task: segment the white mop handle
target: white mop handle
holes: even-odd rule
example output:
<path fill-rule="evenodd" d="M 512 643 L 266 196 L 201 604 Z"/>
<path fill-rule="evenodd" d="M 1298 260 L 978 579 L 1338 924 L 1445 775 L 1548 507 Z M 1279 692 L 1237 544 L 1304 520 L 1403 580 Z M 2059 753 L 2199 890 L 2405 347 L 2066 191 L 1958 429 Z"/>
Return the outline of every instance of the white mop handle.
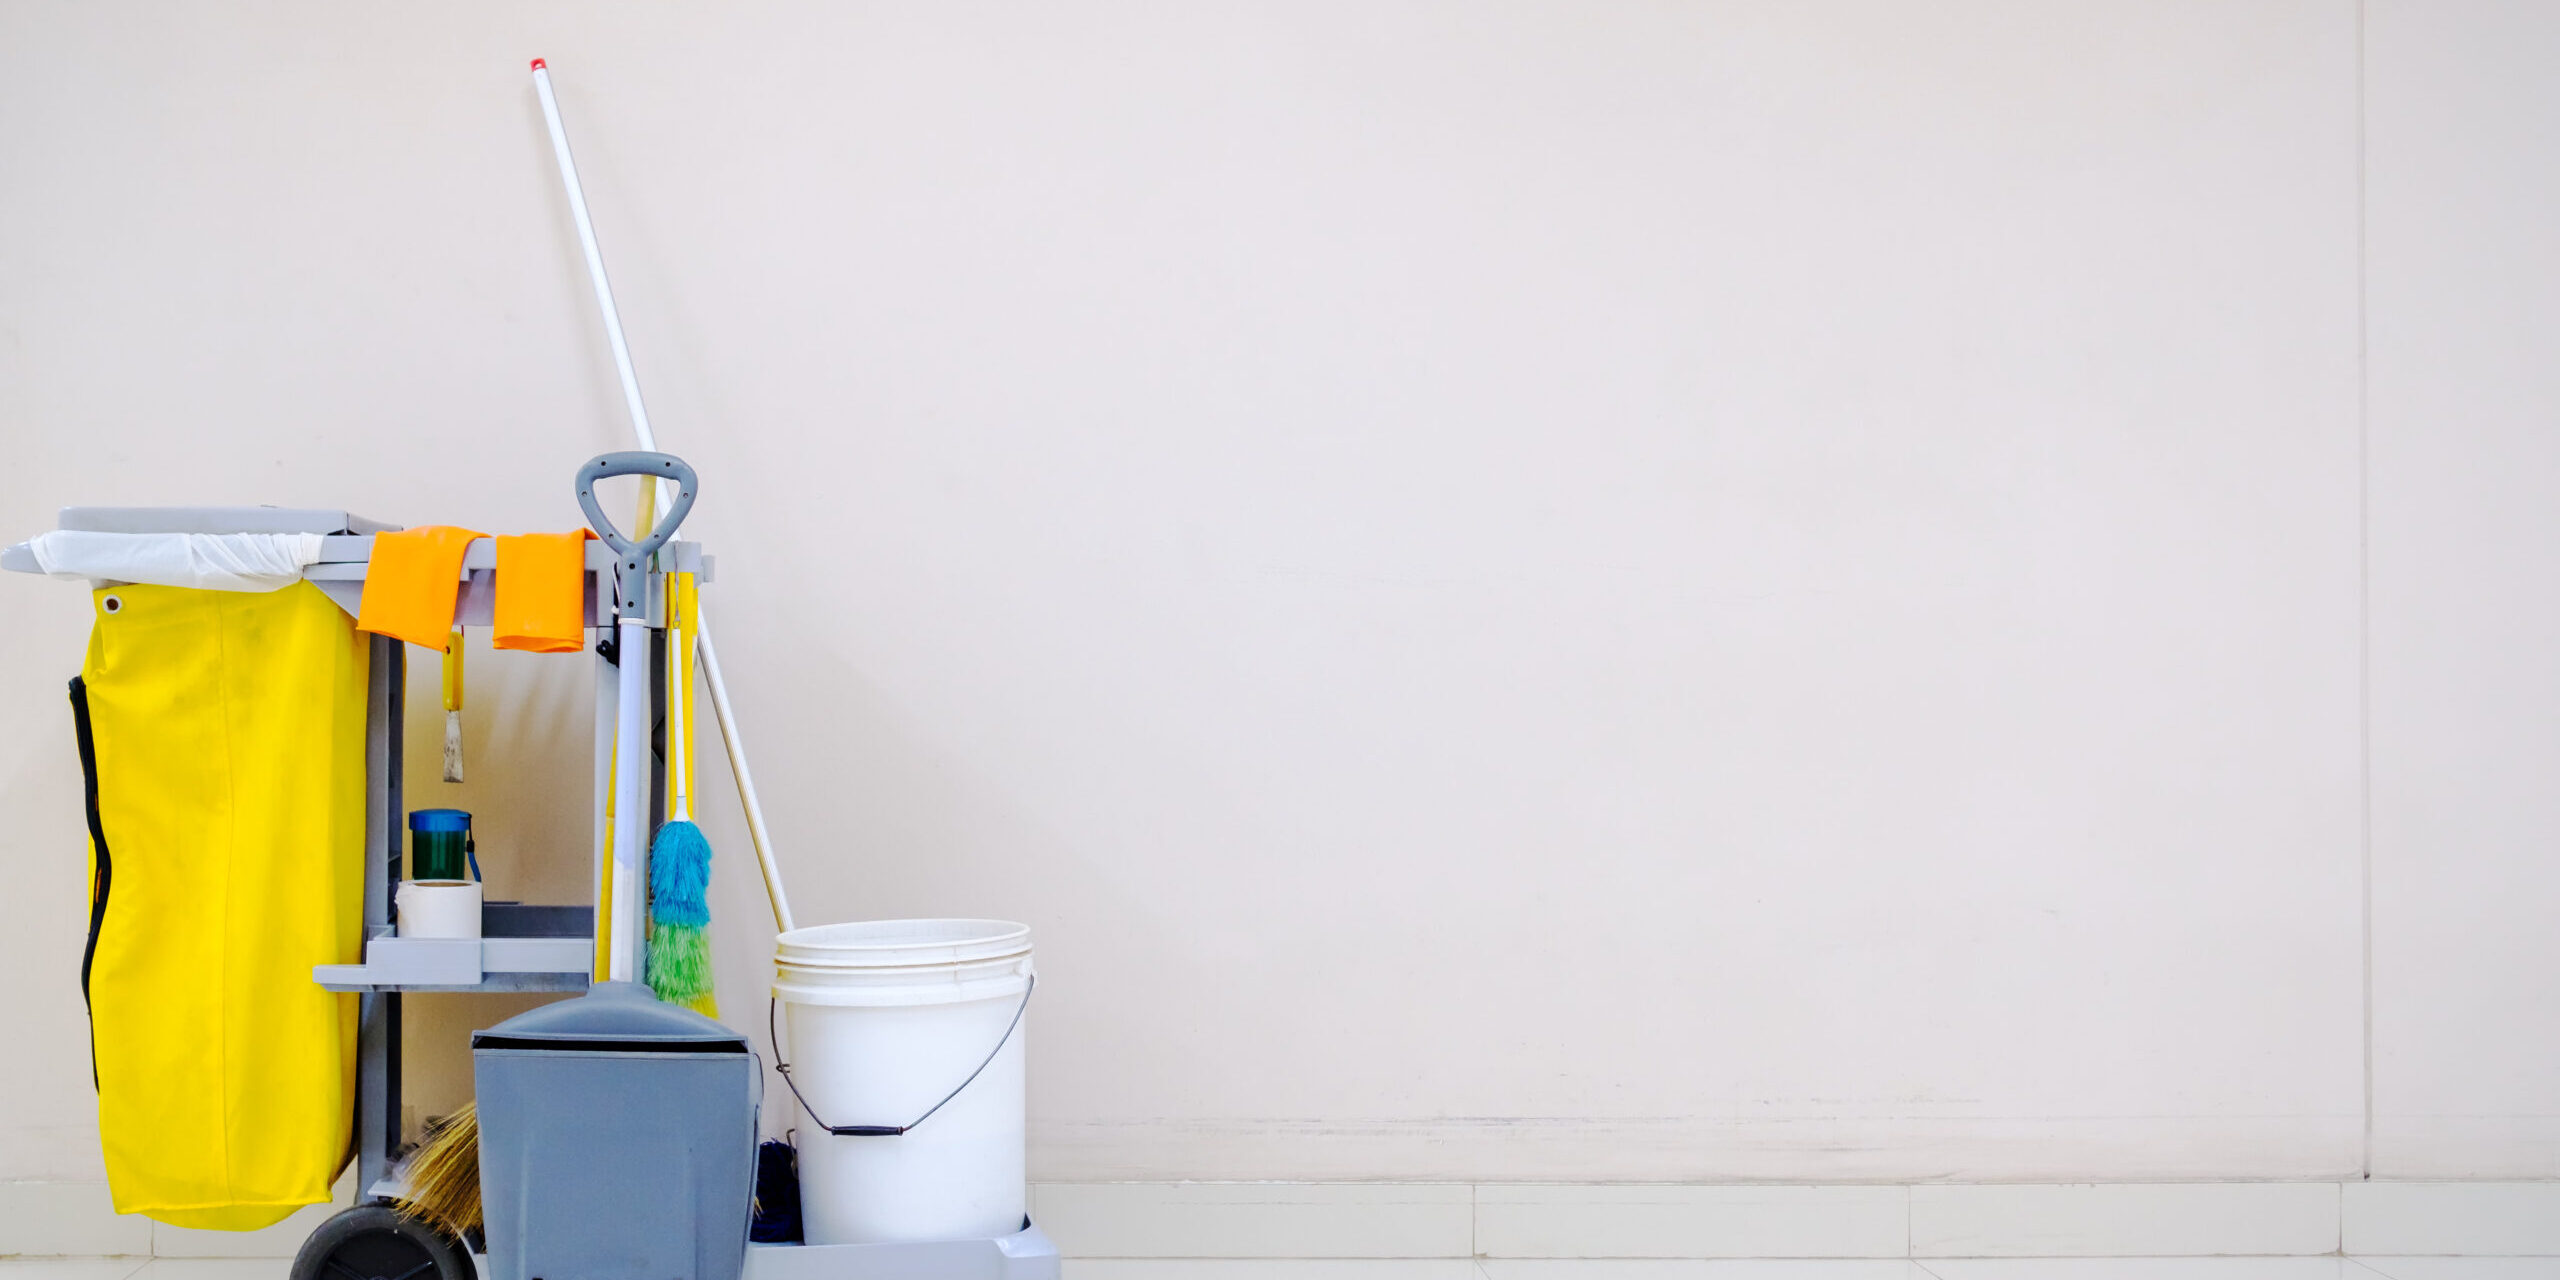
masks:
<path fill-rule="evenodd" d="M 713 645 L 709 621 L 700 604 L 696 607 L 694 643 L 707 683 L 733 775 L 779 931 L 787 933 L 796 927 L 766 831 L 765 819 L 740 738 L 736 730 L 733 710 Z"/>
<path fill-rule="evenodd" d="M 571 206 L 594 289 L 623 386 L 633 428 L 642 450 L 657 450 L 571 152 L 544 60 L 536 59 L 530 64 L 564 185 Z M 697 607 L 695 647 L 709 687 L 730 766 L 779 930 L 788 932 L 795 928 L 760 804 L 713 642 L 707 611 Z M 661 516 L 673 501 L 667 486 L 654 486 Z"/>
<path fill-rule="evenodd" d="M 657 451 L 603 261 L 544 60 L 535 58 L 530 65 L 589 271 L 627 403 L 629 414 L 642 450 Z M 660 492 L 661 511 L 667 498 Z"/>
<path fill-rule="evenodd" d="M 645 895 L 645 842 L 649 839 L 647 773 L 649 629 L 644 618 L 626 616 L 619 621 L 616 658 L 619 670 L 615 787 L 614 874 L 609 949 L 611 977 L 626 981 L 642 980 L 635 966 L 640 926 L 640 905 Z"/>

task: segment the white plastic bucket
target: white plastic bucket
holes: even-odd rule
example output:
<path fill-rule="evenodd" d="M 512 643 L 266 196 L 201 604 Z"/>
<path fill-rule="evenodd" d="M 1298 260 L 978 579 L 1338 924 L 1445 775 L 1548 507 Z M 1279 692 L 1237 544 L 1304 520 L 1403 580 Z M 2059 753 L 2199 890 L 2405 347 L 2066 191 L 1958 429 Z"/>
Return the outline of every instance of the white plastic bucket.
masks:
<path fill-rule="evenodd" d="M 989 920 L 893 920 L 801 928 L 778 937 L 774 994 L 781 1009 L 782 1056 L 803 1109 L 796 1139 L 805 1239 L 812 1244 L 856 1244 L 977 1239 L 1012 1234 L 1025 1222 L 1024 1079 L 1025 1006 L 1034 981 L 1029 927 Z M 828 1126 L 912 1127 L 896 1136 L 830 1135 Z"/>

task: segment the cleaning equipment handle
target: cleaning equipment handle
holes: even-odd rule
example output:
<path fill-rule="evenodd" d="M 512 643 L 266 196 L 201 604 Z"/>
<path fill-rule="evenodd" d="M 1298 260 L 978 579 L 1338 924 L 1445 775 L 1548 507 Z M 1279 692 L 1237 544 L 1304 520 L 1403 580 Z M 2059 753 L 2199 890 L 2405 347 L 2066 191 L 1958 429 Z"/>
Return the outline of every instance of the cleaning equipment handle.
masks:
<path fill-rule="evenodd" d="M 599 247 L 571 156 L 544 59 L 533 59 L 531 69 L 547 121 L 574 218 L 631 417 L 643 449 L 655 449 L 634 368 L 605 272 Z"/>
<path fill-rule="evenodd" d="M 672 536 L 692 507 L 696 494 L 696 474 L 688 464 L 673 455 L 648 451 L 624 451 L 602 454 L 586 462 L 577 473 L 577 490 L 580 504 L 593 530 L 617 555 L 618 616 L 636 610 L 645 612 L 646 561 Z M 678 489 L 670 510 L 663 511 L 653 530 L 636 541 L 623 535 L 605 514 L 594 494 L 594 485 L 603 478 L 636 475 L 675 480 Z"/>
<path fill-rule="evenodd" d="M 614 872 L 608 942 L 609 974 L 627 980 L 637 973 L 642 909 L 646 883 L 643 860 L 648 836 L 644 755 L 648 748 L 648 627 L 646 615 L 647 560 L 671 537 L 694 502 L 696 477 L 689 465 L 671 455 L 643 452 L 601 454 L 581 467 L 577 476 L 577 495 L 593 529 L 618 556 L 615 576 L 618 685 L 615 757 Z M 650 475 L 674 480 L 679 490 L 671 514 L 638 542 L 624 536 L 605 515 L 593 492 L 598 481 L 617 475 Z"/>
<path fill-rule="evenodd" d="M 713 709 L 763 879 L 778 932 L 790 933 L 796 926 L 774 854 L 765 819 L 711 633 L 707 607 L 696 604 L 693 646 L 710 692 Z"/>
<path fill-rule="evenodd" d="M 617 367 L 636 440 L 643 450 L 654 450 L 657 444 L 650 426 L 564 126 L 543 58 L 531 61 L 531 69 L 593 287 Z M 712 696 L 713 707 L 779 932 L 789 932 L 796 928 L 775 858 L 765 819 L 726 686 L 706 610 L 696 608 L 694 646 Z M 663 513 L 669 501 L 663 486 L 656 486 L 659 508 Z"/>

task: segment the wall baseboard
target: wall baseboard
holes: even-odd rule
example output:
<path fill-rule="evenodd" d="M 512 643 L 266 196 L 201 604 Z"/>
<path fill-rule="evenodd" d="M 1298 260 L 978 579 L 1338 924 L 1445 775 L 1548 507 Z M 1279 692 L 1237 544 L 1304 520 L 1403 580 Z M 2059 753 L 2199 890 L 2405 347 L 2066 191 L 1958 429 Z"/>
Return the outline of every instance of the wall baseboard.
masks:
<path fill-rule="evenodd" d="M 1800 1185 L 1131 1182 L 1036 1184 L 1033 1214 L 1070 1258 L 1148 1258 L 1905 1258 L 2105 1256 L 2560 1255 L 2560 1181 L 2541 1182 L 2228 1182 L 2224 1183 Z M 114 1213 L 101 1182 L 0 1182 L 0 1256 L 289 1257 L 331 1206 L 314 1206 L 265 1231 L 234 1234 L 178 1229 Z"/>

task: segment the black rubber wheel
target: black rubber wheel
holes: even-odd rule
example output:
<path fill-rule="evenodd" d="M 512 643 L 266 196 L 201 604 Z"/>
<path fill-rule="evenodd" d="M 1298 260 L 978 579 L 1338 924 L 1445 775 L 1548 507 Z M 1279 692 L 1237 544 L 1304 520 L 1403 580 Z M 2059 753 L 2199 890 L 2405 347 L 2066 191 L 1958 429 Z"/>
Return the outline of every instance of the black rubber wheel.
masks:
<path fill-rule="evenodd" d="M 475 1280 L 475 1267 L 462 1245 L 439 1229 L 402 1214 L 388 1205 L 370 1204 L 345 1210 L 326 1220 L 304 1243 L 291 1265 L 290 1280 Z"/>

